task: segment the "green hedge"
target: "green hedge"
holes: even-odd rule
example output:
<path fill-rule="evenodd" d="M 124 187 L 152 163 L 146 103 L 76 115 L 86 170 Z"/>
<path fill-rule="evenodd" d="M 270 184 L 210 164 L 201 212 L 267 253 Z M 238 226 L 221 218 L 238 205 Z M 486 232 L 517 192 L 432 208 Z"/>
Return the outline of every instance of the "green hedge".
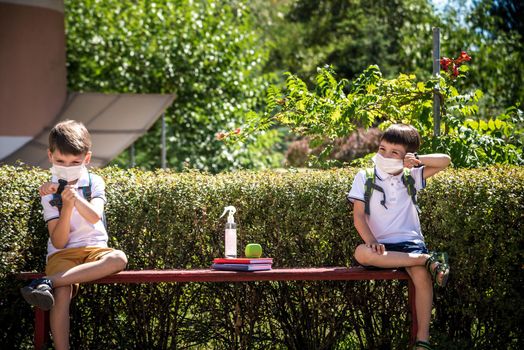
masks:
<path fill-rule="evenodd" d="M 401 281 L 349 282 L 327 282 L 275 282 L 86 286 L 72 305 L 72 347 L 79 349 L 158 349 L 186 347 L 228 349 L 238 348 L 345 349 L 407 348 L 410 320 L 407 314 L 406 283 Z M 185 173 L 128 171 L 110 168 L 96 171 L 106 179 L 108 203 L 106 208 L 111 246 L 125 251 L 129 258 L 129 269 L 172 268 L 207 268 L 213 258 L 223 254 L 224 222 L 219 217 L 225 205 L 236 205 L 239 228 L 239 252 L 249 242 L 262 243 L 265 255 L 275 257 L 275 267 L 322 266 L 350 266 L 353 248 L 361 241 L 352 224 L 351 208 L 344 199 L 357 169 L 302 172 L 238 172 L 212 176 L 194 172 Z M 524 211 L 524 167 L 494 167 L 483 170 L 449 170 L 429 180 L 427 190 L 420 193 L 423 230 L 430 249 L 449 251 L 452 273 L 448 287 L 435 294 L 435 316 L 431 327 L 432 340 L 439 348 L 516 349 L 522 345 L 522 258 Z M 47 234 L 36 188 L 50 176 L 42 170 L 4 166 L 0 170 L 0 276 L 0 315 L 2 343 L 14 348 L 25 348 L 31 345 L 33 313 L 17 293 L 21 283 L 13 275 L 21 271 L 40 271 L 44 269 Z"/>

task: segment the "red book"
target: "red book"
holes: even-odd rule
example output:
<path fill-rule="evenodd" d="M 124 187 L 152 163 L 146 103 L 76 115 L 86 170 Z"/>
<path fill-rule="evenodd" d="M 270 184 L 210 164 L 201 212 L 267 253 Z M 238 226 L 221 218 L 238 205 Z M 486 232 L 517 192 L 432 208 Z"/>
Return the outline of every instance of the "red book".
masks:
<path fill-rule="evenodd" d="M 273 260 L 272 258 L 215 258 L 213 261 L 214 264 L 272 264 Z"/>

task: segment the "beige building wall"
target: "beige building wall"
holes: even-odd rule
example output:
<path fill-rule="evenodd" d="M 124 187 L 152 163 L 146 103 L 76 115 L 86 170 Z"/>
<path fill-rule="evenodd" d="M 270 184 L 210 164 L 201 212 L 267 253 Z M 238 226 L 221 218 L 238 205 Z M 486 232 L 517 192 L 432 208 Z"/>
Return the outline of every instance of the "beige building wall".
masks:
<path fill-rule="evenodd" d="M 0 0 L 0 160 L 31 139 L 58 116 L 66 100 L 67 94 L 64 7 L 62 0 Z"/>

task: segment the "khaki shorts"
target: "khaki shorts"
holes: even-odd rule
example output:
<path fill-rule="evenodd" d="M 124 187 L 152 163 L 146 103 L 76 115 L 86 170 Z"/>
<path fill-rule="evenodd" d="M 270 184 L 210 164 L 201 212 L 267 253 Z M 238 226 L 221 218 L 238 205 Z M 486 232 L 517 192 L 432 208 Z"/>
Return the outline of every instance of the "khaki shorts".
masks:
<path fill-rule="evenodd" d="M 99 260 L 105 255 L 115 250 L 112 248 L 88 247 L 82 247 L 78 248 L 67 248 L 59 251 L 49 256 L 45 271 L 46 275 L 49 276 L 62 272 L 64 272 L 74 267 L 82 264 Z M 78 292 L 79 284 L 73 284 L 72 296 L 75 296 Z"/>

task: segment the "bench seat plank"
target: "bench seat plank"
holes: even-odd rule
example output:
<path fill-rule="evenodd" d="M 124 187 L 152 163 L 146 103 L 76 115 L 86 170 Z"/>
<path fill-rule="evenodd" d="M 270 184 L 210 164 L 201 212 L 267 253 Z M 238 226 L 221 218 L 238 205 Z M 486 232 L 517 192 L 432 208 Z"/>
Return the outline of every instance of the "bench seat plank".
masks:
<path fill-rule="evenodd" d="M 406 272 L 402 270 L 389 269 L 377 270 L 367 270 L 361 267 L 321 267 L 319 268 L 281 268 L 264 271 L 243 272 L 235 271 L 223 271 L 208 269 L 203 269 L 187 270 L 183 269 L 161 270 L 143 270 L 123 271 L 92 282 L 91 283 L 103 284 L 112 283 L 146 283 L 175 282 L 234 282 L 257 281 L 282 281 L 305 280 L 408 280 L 409 278 Z M 35 279 L 43 276 L 42 273 L 23 272 L 18 277 L 22 279 Z"/>

